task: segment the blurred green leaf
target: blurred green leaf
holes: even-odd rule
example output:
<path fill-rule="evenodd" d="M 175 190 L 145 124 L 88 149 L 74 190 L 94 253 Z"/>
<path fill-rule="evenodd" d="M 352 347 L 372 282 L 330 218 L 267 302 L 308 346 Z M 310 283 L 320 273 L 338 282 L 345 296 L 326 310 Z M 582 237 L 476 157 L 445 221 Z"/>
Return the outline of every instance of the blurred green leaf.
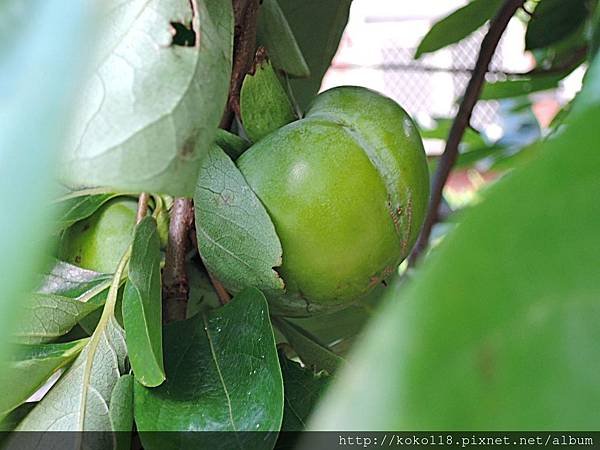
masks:
<path fill-rule="evenodd" d="M 445 140 L 448 138 L 451 127 L 452 127 L 453 119 L 447 118 L 437 118 L 435 121 L 435 127 L 428 129 L 420 129 L 420 134 L 423 139 L 436 139 Z M 479 131 L 469 126 L 465 131 L 461 143 L 466 144 L 471 147 L 478 147 L 485 146 L 487 143 L 481 135 Z"/>
<path fill-rule="evenodd" d="M 201 161 L 212 142 L 227 99 L 232 57 L 233 23 L 231 2 L 219 0 L 199 0 L 192 2 L 177 0 L 136 0 L 125 2 L 111 0 L 107 5 L 100 29 L 98 50 L 92 54 L 94 70 L 77 100 L 77 114 L 63 155 L 62 180 L 73 189 L 97 186 L 126 191 L 164 193 L 180 196 L 192 196 Z"/>
<path fill-rule="evenodd" d="M 260 44 L 267 48 L 269 54 L 275 67 L 294 77 L 306 77 L 310 76 L 310 70 L 300 49 L 288 22 L 276 0 L 263 0 L 260 5 L 257 33 L 257 39 Z"/>
<path fill-rule="evenodd" d="M 188 320 L 171 323 L 165 327 L 165 357 L 166 381 L 158 388 L 147 388 L 136 382 L 134 390 L 135 419 L 144 448 L 149 450 L 160 449 L 198 448 L 227 449 L 234 448 L 259 450 L 272 448 L 281 424 L 283 407 L 283 385 L 265 297 L 258 290 L 250 288 L 237 295 L 230 303 L 216 310 L 199 314 Z M 192 431 L 231 431 L 217 434 L 188 433 Z M 247 431 L 273 431 L 272 435 L 264 433 L 236 433 Z M 182 431 L 182 433 L 155 433 L 155 431 Z"/>
<path fill-rule="evenodd" d="M 192 260 L 187 266 L 187 270 L 190 290 L 187 306 L 186 318 L 190 318 L 195 315 L 201 312 L 205 312 L 221 306 L 220 301 L 210 280 L 208 275 L 203 269 L 201 263 Z"/>
<path fill-rule="evenodd" d="M 194 197 L 197 241 L 200 253 L 208 272 L 222 274 L 220 279 L 227 288 L 236 293 L 249 285 L 259 288 L 268 296 L 283 292 L 283 282 L 273 267 L 281 266 L 282 248 L 273 224 L 265 208 L 249 186 L 240 171 L 226 154 L 218 146 L 213 146 L 204 161 L 198 178 L 196 193 Z"/>
<path fill-rule="evenodd" d="M 347 23 L 351 0 L 277 0 L 294 34 L 310 70 L 310 77 L 303 79 L 293 79 L 289 81 L 296 101 L 302 110 L 306 110 L 309 104 L 317 93 L 320 87 L 324 75 L 330 65 L 339 45 L 340 40 Z"/>
<path fill-rule="evenodd" d="M 67 343 L 36 345 L 20 345 L 13 349 L 13 356 L 8 363 L 8 368 L 0 376 L 0 386 L 2 386 L 3 394 L 0 398 L 0 418 L 23 403 L 47 381 L 53 373 L 72 362 L 86 344 L 88 339 L 81 340 Z"/>
<path fill-rule="evenodd" d="M 292 431 L 304 431 L 309 416 L 328 385 L 330 377 L 324 373 L 316 373 L 313 369 L 305 368 L 299 364 L 290 360 L 284 356 L 280 354 L 280 363 L 284 385 L 284 400 L 285 398 L 283 421 L 281 429 L 283 432 Z"/>
<path fill-rule="evenodd" d="M 337 368 L 343 365 L 344 359 L 337 355 L 324 344 L 319 339 L 297 325 L 281 318 L 274 318 L 273 322 L 284 336 L 305 365 L 319 371 L 324 370 L 331 374 L 335 372 Z"/>
<path fill-rule="evenodd" d="M 559 73 L 561 74 L 538 75 L 510 80 L 500 81 L 485 84 L 480 97 L 481 100 L 491 100 L 502 99 L 521 96 L 535 92 L 557 88 L 560 81 L 569 73 Z"/>
<path fill-rule="evenodd" d="M 463 39 L 478 29 L 494 16 L 502 3 L 502 0 L 473 0 L 444 18 L 434 24 L 429 31 L 421 41 L 415 53 L 415 59 L 426 53 L 430 53 L 457 42 Z"/>
<path fill-rule="evenodd" d="M 233 160 L 237 159 L 244 151 L 250 147 L 251 143 L 244 139 L 234 134 L 222 129 L 218 129 L 216 135 L 215 143 Z"/>
<path fill-rule="evenodd" d="M 398 303 L 399 292 L 393 293 L 351 360 L 348 367 L 322 401 L 319 412 L 311 419 L 312 429 L 462 429 L 479 430 L 502 429 L 594 429 L 600 421 L 600 385 L 596 377 L 600 369 L 600 285 L 598 281 L 599 253 L 600 197 L 600 154 L 597 150 L 600 103 L 590 104 L 571 118 L 570 126 L 543 145 L 543 153 L 533 162 L 495 185 L 486 199 L 463 216 L 464 220 L 423 265 L 420 273 Z M 592 99 L 594 86 L 588 82 L 583 93 Z"/>
<path fill-rule="evenodd" d="M 0 299 L 0 357 L 3 356 L 7 339 L 17 315 L 17 305 L 22 305 L 25 294 L 33 285 L 35 271 L 40 268 L 46 238 L 50 233 L 48 210 L 40 206 L 50 202 L 53 193 L 50 187 L 56 153 L 61 144 L 72 96 L 77 90 L 77 81 L 90 43 L 87 37 L 91 27 L 89 3 L 77 2 L 65 10 L 64 2 L 56 0 L 37 0 L 26 4 L 19 0 L 4 0 L 0 5 L 0 135 L 0 191 L 5 201 L 5 210 L 0 219 L 0 244 L 2 283 L 2 295 Z"/>
<path fill-rule="evenodd" d="M 14 410 L 6 416 L 0 419 L 0 445 L 2 445 L 9 435 L 7 432 L 13 431 L 24 418 L 33 408 L 36 404 L 33 402 L 29 402 L 21 405 Z"/>
<path fill-rule="evenodd" d="M 256 142 L 268 134 L 297 119 L 291 102 L 268 59 L 255 63 L 254 72 L 247 74 L 244 79 L 240 96 L 240 103 L 241 117 L 244 129 L 251 141 Z"/>
<path fill-rule="evenodd" d="M 114 314 L 119 285 L 129 256 L 125 255 L 121 260 L 112 281 L 102 317 L 94 333 L 74 363 L 18 427 L 18 431 L 101 431 L 105 433 L 92 433 L 83 438 L 92 440 L 82 447 L 89 448 L 111 448 L 112 436 L 108 432 L 113 431 L 113 421 L 110 412 L 116 405 L 112 404 L 113 391 L 118 384 L 120 377 L 128 372 L 126 361 L 127 353 L 124 332 L 116 321 Z M 37 446 L 44 448 L 44 438 L 52 439 L 51 434 L 36 437 L 42 441 Z"/>
<path fill-rule="evenodd" d="M 152 216 L 146 216 L 135 228 L 128 273 L 128 279 L 124 289 L 122 308 L 128 355 L 136 381 L 146 386 L 152 387 L 160 385 L 165 379 L 163 362 L 162 331 L 161 255 L 160 250 L 160 242 L 155 221 Z"/>
<path fill-rule="evenodd" d="M 525 44 L 526 50 L 531 50 L 546 47 L 555 43 L 567 37 L 578 29 L 584 22 L 588 14 L 587 4 L 589 0 L 541 0 L 535 9 L 532 17 L 528 24 L 525 39 Z"/>

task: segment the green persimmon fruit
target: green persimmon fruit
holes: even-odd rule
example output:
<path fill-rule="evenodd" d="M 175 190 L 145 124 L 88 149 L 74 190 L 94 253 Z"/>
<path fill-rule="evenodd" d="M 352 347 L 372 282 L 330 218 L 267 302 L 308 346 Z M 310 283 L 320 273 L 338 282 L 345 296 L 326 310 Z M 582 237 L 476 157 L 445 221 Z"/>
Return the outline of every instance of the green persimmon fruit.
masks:
<path fill-rule="evenodd" d="M 131 199 L 117 198 L 104 205 L 89 218 L 79 221 L 66 230 L 61 239 L 58 254 L 60 259 L 83 268 L 99 272 L 110 273 L 114 272 L 121 258 L 131 243 L 136 217 L 137 202 Z"/>
<path fill-rule="evenodd" d="M 328 90 L 317 97 L 305 117 L 273 132 L 248 149 L 237 161 L 239 169 L 270 215 L 282 245 L 284 262 L 278 270 L 285 284 L 286 294 L 305 300 L 308 306 L 297 315 L 305 315 L 306 311 L 323 312 L 340 308 L 364 296 L 374 287 L 397 270 L 398 265 L 409 253 L 417 237 L 425 215 L 429 192 L 429 176 L 423 145 L 416 126 L 407 113 L 391 99 L 365 88 L 347 86 Z M 273 309 L 286 310 L 284 297 L 276 301 L 284 304 Z"/>

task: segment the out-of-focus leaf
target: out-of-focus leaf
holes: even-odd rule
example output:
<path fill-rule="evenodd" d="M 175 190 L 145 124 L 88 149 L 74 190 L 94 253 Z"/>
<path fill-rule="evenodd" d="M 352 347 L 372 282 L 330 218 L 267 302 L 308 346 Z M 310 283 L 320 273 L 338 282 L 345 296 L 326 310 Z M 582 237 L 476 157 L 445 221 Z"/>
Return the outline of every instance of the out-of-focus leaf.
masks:
<path fill-rule="evenodd" d="M 8 368 L 0 374 L 0 383 L 3 393 L 0 397 L 0 417 L 11 411 L 24 402 L 44 384 L 54 372 L 67 365 L 75 358 L 86 344 L 88 339 L 83 339 L 78 341 L 56 344 L 32 345 L 20 345 L 13 349 L 13 356 L 8 363 Z"/>
<path fill-rule="evenodd" d="M 480 97 L 481 100 L 488 100 L 501 99 L 526 95 L 535 92 L 557 88 L 559 83 L 568 73 L 562 73 L 563 74 L 540 75 L 485 84 Z"/>
<path fill-rule="evenodd" d="M 316 373 L 313 369 L 305 368 L 281 355 L 280 362 L 284 385 L 284 411 L 282 427 L 282 431 L 304 431 L 308 418 L 317 402 L 321 397 L 325 390 L 330 379 L 324 372 Z"/>
<path fill-rule="evenodd" d="M 165 379 L 163 363 L 162 334 L 162 315 L 161 270 L 160 265 L 161 261 L 160 244 L 155 219 L 151 216 L 146 216 L 135 228 L 127 281 L 124 292 L 122 307 L 128 354 L 136 380 L 146 386 L 152 387 L 160 385 Z"/>
<path fill-rule="evenodd" d="M 294 34 L 310 70 L 310 77 L 303 79 L 293 79 L 289 81 L 296 101 L 302 110 L 306 110 L 309 104 L 317 93 L 320 87 L 323 76 L 329 67 L 338 47 L 343 32 L 347 24 L 351 0 L 277 0 Z"/>
<path fill-rule="evenodd" d="M 110 412 L 116 408 L 122 408 L 127 405 L 121 394 L 113 396 L 115 387 L 119 385 L 119 379 L 129 371 L 126 362 L 127 353 L 124 332 L 114 317 L 115 306 L 120 282 L 128 260 L 128 253 L 121 260 L 113 278 L 100 323 L 85 347 L 73 364 L 55 385 L 18 427 L 16 431 L 97 431 L 103 433 L 80 433 L 75 440 L 83 440 L 74 448 L 109 449 L 115 447 L 115 437 L 108 432 L 114 431 L 113 421 L 121 426 L 124 422 L 115 418 L 124 417 L 122 412 Z M 53 432 L 35 436 L 37 442 L 35 446 L 26 448 L 48 448 L 53 438 Z M 7 448 L 24 448 L 17 435 Z M 31 434 L 25 433 L 25 439 Z M 111 402 L 116 398 L 116 404 Z"/>
<path fill-rule="evenodd" d="M 456 162 L 454 166 L 455 169 L 467 168 L 472 166 L 476 163 L 483 159 L 496 154 L 501 151 L 505 149 L 506 147 L 502 145 L 492 145 L 472 150 L 459 154 Z"/>
<path fill-rule="evenodd" d="M 93 71 L 78 98 L 76 119 L 63 155 L 62 180 L 72 188 L 99 186 L 121 191 L 166 193 L 181 196 L 192 196 L 201 161 L 212 142 L 227 99 L 231 66 L 233 22 L 231 2 L 219 0 L 135 0 L 126 2 L 112 0 L 105 5 L 106 14 L 102 21 L 98 50 L 93 53 Z"/>
<path fill-rule="evenodd" d="M 32 402 L 28 402 L 21 405 L 4 417 L 0 419 L 0 446 L 9 435 L 4 433 L 13 431 L 24 418 L 33 408 L 36 404 Z"/>
<path fill-rule="evenodd" d="M 89 3 L 77 2 L 65 9 L 64 2 L 57 0 L 41 0 L 25 3 L 20 0 L 5 0 L 0 3 L 0 133 L 0 191 L 5 201 L 5 212 L 0 219 L 0 266 L 2 293 L 0 300 L 0 358 L 4 353 L 9 334 L 18 314 L 17 306 L 23 303 L 26 291 L 33 287 L 35 270 L 40 269 L 46 238 L 50 233 L 48 210 L 39 206 L 50 203 L 52 196 L 51 181 L 56 154 L 62 143 L 62 139 L 72 97 L 77 91 L 77 82 L 90 44 L 88 37 L 91 27 Z"/>
<path fill-rule="evenodd" d="M 420 129 L 420 133 L 423 139 L 438 139 L 445 140 L 447 139 L 452 125 L 453 119 L 443 118 L 437 118 L 434 128 L 426 129 Z M 481 147 L 487 144 L 479 132 L 479 131 L 469 126 L 465 131 L 461 143 L 466 144 L 471 147 Z"/>
<path fill-rule="evenodd" d="M 310 74 L 310 70 L 298 45 L 289 24 L 280 7 L 277 0 L 263 0 L 260 8 L 259 15 L 257 33 L 257 39 L 259 43 L 266 47 L 275 67 L 294 77 L 308 77 Z"/>
<path fill-rule="evenodd" d="M 594 12 L 594 14 L 590 24 L 591 30 L 591 34 L 589 40 L 589 57 L 591 61 L 596 58 L 600 50 L 600 3 L 598 3 Z"/>
<path fill-rule="evenodd" d="M 525 39 L 525 44 L 526 50 L 531 50 L 549 46 L 565 38 L 578 29 L 583 23 L 588 15 L 587 0 L 541 0 L 535 10 L 531 19 L 528 24 Z"/>
<path fill-rule="evenodd" d="M 201 312 L 206 312 L 221 306 L 221 304 L 207 273 L 199 267 L 202 265 L 194 262 L 188 264 L 187 269 L 190 291 L 187 306 L 186 318 L 190 318 L 195 315 Z"/>
<path fill-rule="evenodd" d="M 503 0 L 473 0 L 450 14 L 434 24 L 419 44 L 414 57 L 418 58 L 423 54 L 433 52 L 463 39 L 475 31 L 482 26 L 496 14 Z"/>
<path fill-rule="evenodd" d="M 199 448 L 224 449 L 271 449 L 281 425 L 283 408 L 283 385 L 266 300 L 260 292 L 252 288 L 239 293 L 228 305 L 210 312 L 199 314 L 185 321 L 171 323 L 165 327 L 165 359 L 166 381 L 158 388 L 147 388 L 138 383 L 134 386 L 135 419 L 144 448 L 149 450 L 160 449 Z M 221 431 L 221 433 L 189 433 L 189 431 Z M 180 433 L 156 433 L 156 431 L 183 431 Z M 273 433 L 246 433 L 249 431 L 272 431 Z"/>
<path fill-rule="evenodd" d="M 255 63 L 254 72 L 246 75 L 243 82 L 240 97 L 240 107 L 243 126 L 249 138 L 254 142 L 292 121 L 297 119 L 291 102 L 268 59 L 264 59 Z M 271 0 L 274 4 L 277 0 Z"/>
<path fill-rule="evenodd" d="M 486 429 L 561 429 L 584 430 L 596 427 L 600 420 L 600 384 L 596 381 L 600 366 L 600 302 L 599 266 L 600 192 L 600 154 L 597 150 L 600 102 L 587 103 L 571 117 L 569 127 L 544 144 L 540 158 L 495 185 L 485 200 L 465 214 L 462 223 L 448 236 L 423 266 L 420 274 L 398 302 L 399 292 L 393 293 L 351 360 L 352 365 L 329 390 L 311 423 L 312 429 Z M 598 71 L 584 85 L 584 98 L 594 98 Z"/>
<path fill-rule="evenodd" d="M 323 343 L 317 338 L 295 324 L 281 318 L 272 318 L 277 327 L 286 338 L 289 343 L 305 365 L 318 371 L 325 370 L 331 375 L 344 363 L 343 359 L 332 351 Z"/>
<path fill-rule="evenodd" d="M 62 230 L 67 228 L 76 222 L 91 216 L 93 214 L 104 204 L 119 194 L 105 193 L 103 194 L 75 196 L 70 196 L 54 205 L 57 208 L 62 211 L 56 225 L 57 231 Z"/>
<path fill-rule="evenodd" d="M 225 153 L 215 145 L 205 159 L 198 179 L 196 193 L 194 198 L 197 240 L 200 254 L 208 270 L 212 273 L 220 274 L 220 279 L 228 289 L 236 293 L 249 285 L 257 287 L 268 295 L 277 295 L 283 291 L 283 282 L 273 267 L 281 266 L 282 248 L 273 224 L 265 208 L 249 186 L 240 171 Z"/>

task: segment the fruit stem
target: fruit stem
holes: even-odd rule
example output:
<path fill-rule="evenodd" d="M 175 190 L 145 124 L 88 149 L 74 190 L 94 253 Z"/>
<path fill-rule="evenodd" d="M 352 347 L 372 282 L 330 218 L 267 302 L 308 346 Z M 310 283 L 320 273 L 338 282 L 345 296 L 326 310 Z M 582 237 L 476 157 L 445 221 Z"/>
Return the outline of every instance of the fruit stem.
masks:
<path fill-rule="evenodd" d="M 147 213 L 148 208 L 149 194 L 145 192 L 144 192 L 139 195 L 138 203 L 138 207 L 136 217 L 136 224 L 139 224 L 146 215 Z"/>

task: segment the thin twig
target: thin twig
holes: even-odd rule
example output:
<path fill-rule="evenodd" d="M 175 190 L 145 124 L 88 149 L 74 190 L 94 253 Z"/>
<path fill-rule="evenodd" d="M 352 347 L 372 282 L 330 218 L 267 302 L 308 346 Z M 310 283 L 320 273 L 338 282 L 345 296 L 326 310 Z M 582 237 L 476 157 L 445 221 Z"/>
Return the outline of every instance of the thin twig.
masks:
<path fill-rule="evenodd" d="M 136 224 L 139 224 L 147 214 L 149 197 L 149 193 L 144 192 L 139 195 L 138 203 L 138 207 L 136 217 Z"/>
<path fill-rule="evenodd" d="M 221 282 L 207 269 L 208 274 L 211 282 L 215 291 L 216 292 L 220 302 L 223 305 L 227 304 L 231 299 L 231 295 L 227 291 Z"/>
<path fill-rule="evenodd" d="M 223 116 L 221 120 L 220 127 L 224 129 L 230 129 L 234 115 L 239 115 L 239 95 L 243 80 L 245 76 L 251 68 L 256 47 L 256 41 L 257 23 L 259 7 L 259 0 L 233 0 L 233 5 L 235 24 L 233 63 L 228 102 Z"/>
<path fill-rule="evenodd" d="M 430 200 L 426 218 L 420 235 L 409 259 L 409 264 L 414 265 L 420 255 L 427 246 L 432 229 L 438 218 L 438 211 L 443 193 L 443 189 L 452 168 L 456 161 L 460 142 L 469 123 L 474 108 L 479 98 L 488 68 L 500 40 L 511 19 L 518 9 L 523 6 L 525 0 L 506 0 L 495 17 L 491 20 L 489 28 L 483 40 L 474 71 L 466 88 L 464 96 L 446 142 L 445 150 L 442 155 L 433 181 Z"/>
<path fill-rule="evenodd" d="M 192 200 L 187 198 L 175 198 L 172 209 L 169 230 L 169 235 L 162 278 L 163 282 L 163 317 L 165 323 L 185 319 L 189 292 L 189 285 L 186 267 L 185 267 L 187 251 L 189 247 L 189 233 L 194 217 Z"/>

